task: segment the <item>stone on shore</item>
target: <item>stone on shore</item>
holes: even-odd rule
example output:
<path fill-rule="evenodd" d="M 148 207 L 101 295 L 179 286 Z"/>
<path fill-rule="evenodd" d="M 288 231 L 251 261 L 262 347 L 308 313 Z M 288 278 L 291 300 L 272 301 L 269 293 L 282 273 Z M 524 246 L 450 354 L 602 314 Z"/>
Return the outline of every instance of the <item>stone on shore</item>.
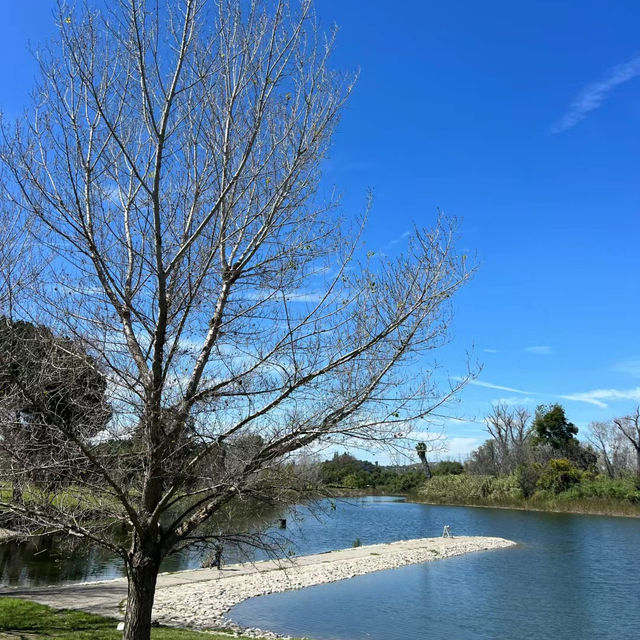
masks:
<path fill-rule="evenodd" d="M 448 538 L 427 538 L 366 546 L 276 562 L 270 561 L 228 567 L 219 573 L 214 579 L 157 589 L 154 607 L 154 616 L 160 623 L 175 626 L 194 628 L 231 628 L 248 635 L 259 637 L 277 637 L 273 633 L 257 629 L 241 629 L 231 621 L 225 618 L 225 614 L 234 606 L 248 598 L 347 579 L 359 575 L 480 551 L 509 547 L 516 543 L 501 538 L 483 537 L 452 537 Z"/>

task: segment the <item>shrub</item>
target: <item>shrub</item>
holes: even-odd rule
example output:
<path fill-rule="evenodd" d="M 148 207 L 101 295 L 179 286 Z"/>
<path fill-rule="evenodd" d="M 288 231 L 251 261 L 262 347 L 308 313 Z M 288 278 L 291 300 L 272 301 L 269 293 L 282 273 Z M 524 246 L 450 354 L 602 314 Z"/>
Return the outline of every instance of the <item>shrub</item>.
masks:
<path fill-rule="evenodd" d="M 510 475 L 493 478 L 489 488 L 490 491 L 488 495 L 492 500 L 516 500 L 522 498 L 522 492 L 518 484 L 517 478 L 515 474 L 510 474 Z"/>
<path fill-rule="evenodd" d="M 342 481 L 342 485 L 347 488 L 354 489 L 361 489 L 366 487 L 366 484 L 358 474 L 353 473 L 345 476 Z"/>
<path fill-rule="evenodd" d="M 622 500 L 627 501 L 633 504 L 640 503 L 640 490 L 636 487 L 635 478 L 629 477 L 621 477 L 612 479 L 602 475 L 592 477 L 583 477 L 582 481 L 569 489 L 566 493 L 567 499 L 579 498 L 596 499 Z"/>
<path fill-rule="evenodd" d="M 553 492 L 555 494 L 562 493 L 581 481 L 582 477 L 582 472 L 577 468 L 573 466 L 569 460 L 562 458 L 550 460 L 544 468 L 537 482 L 537 486 L 541 489 Z"/>
<path fill-rule="evenodd" d="M 434 465 L 433 470 L 433 476 L 450 475 L 461 475 L 464 471 L 464 466 L 460 462 L 448 460 L 445 460 Z"/>
<path fill-rule="evenodd" d="M 533 495 L 536 489 L 538 481 L 542 473 L 542 466 L 538 463 L 528 463 L 517 466 L 515 473 L 515 480 L 521 492 L 522 496 L 526 499 Z"/>

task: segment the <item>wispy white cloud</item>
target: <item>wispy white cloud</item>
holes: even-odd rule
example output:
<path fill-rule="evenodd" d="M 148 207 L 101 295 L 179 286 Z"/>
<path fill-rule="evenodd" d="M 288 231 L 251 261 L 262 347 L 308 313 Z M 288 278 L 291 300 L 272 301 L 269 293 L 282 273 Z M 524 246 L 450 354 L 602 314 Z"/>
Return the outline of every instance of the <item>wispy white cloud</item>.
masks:
<path fill-rule="evenodd" d="M 558 396 L 559 398 L 583 402 L 597 406 L 601 408 L 605 408 L 609 405 L 604 401 L 633 400 L 631 401 L 640 402 L 640 387 L 625 390 L 611 389 L 599 389 L 586 392 L 577 393 Z"/>
<path fill-rule="evenodd" d="M 288 302 L 313 303 L 319 302 L 324 298 L 325 293 L 321 291 L 301 291 L 284 294 Z M 269 299 L 280 300 L 282 293 L 278 290 L 268 290 L 264 290 L 246 291 L 242 293 L 242 299 L 249 301 L 265 301 Z"/>
<path fill-rule="evenodd" d="M 467 384 L 479 387 L 504 391 L 511 393 L 521 394 L 524 396 L 545 396 L 548 398 L 554 398 L 584 403 L 603 408 L 608 406 L 607 402 L 629 400 L 640 403 L 640 387 L 628 389 L 597 389 L 590 391 L 565 394 L 557 394 L 545 393 L 538 391 L 528 391 L 478 380 L 471 380 Z M 493 402 L 503 402 L 510 405 L 517 404 L 533 403 L 537 401 L 534 397 L 512 398 L 507 397 L 493 400 Z"/>
<path fill-rule="evenodd" d="M 524 352 L 539 355 L 550 355 L 554 352 L 550 346 L 542 345 L 537 346 L 531 346 L 524 348 Z"/>
<path fill-rule="evenodd" d="M 614 371 L 627 374 L 633 377 L 640 377 L 640 357 L 635 359 L 630 359 L 619 362 L 615 364 L 612 368 Z"/>
<path fill-rule="evenodd" d="M 467 383 L 470 385 L 510 392 L 528 395 L 538 395 L 538 392 L 528 391 L 517 389 L 510 387 L 495 384 L 478 380 L 471 380 Z"/>
<path fill-rule="evenodd" d="M 512 396 L 510 397 L 504 397 L 492 400 L 492 404 L 501 404 L 509 406 L 517 406 L 527 404 L 532 404 L 540 401 L 527 396 L 523 397 L 519 396 Z"/>
<path fill-rule="evenodd" d="M 413 232 L 410 230 L 405 230 L 401 235 L 396 238 L 392 239 L 387 245 L 387 247 L 389 247 L 398 244 L 402 242 L 411 236 Z"/>
<path fill-rule="evenodd" d="M 606 99 L 611 91 L 617 86 L 629 81 L 640 74 L 640 53 L 625 63 L 610 68 L 600 80 L 586 85 L 573 101 L 564 115 L 551 129 L 552 133 L 560 133 L 574 126 L 584 119 L 588 113 L 599 108 Z"/>
<path fill-rule="evenodd" d="M 436 431 L 412 431 L 410 434 L 410 439 L 414 441 L 423 441 L 428 444 L 432 444 L 437 442 L 441 442 L 443 438 L 442 434 Z"/>
<path fill-rule="evenodd" d="M 485 348 L 482 350 L 486 353 L 490 353 L 492 354 L 499 353 L 499 350 L 490 348 Z"/>

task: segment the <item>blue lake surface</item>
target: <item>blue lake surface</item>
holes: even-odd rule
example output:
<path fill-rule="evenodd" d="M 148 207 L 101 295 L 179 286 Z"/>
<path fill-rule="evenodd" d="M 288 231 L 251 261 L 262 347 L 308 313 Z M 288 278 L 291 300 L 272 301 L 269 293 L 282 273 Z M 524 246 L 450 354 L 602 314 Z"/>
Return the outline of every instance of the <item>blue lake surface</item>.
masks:
<path fill-rule="evenodd" d="M 370 498 L 352 503 L 339 502 L 330 516 L 320 522 L 307 513 L 298 524 L 296 533 L 303 553 L 341 548 L 359 538 L 363 544 L 440 535 L 444 524 L 450 524 L 453 535 L 487 535 L 504 537 L 519 542 L 519 547 L 475 554 L 361 576 L 341 582 L 256 598 L 234 607 L 229 616 L 239 624 L 273 630 L 281 634 L 325 640 L 404 640 L 408 638 L 427 638 L 431 640 L 474 640 L 563 639 L 567 640 L 630 639 L 640 636 L 640 521 L 636 519 L 413 504 L 384 498 Z"/>

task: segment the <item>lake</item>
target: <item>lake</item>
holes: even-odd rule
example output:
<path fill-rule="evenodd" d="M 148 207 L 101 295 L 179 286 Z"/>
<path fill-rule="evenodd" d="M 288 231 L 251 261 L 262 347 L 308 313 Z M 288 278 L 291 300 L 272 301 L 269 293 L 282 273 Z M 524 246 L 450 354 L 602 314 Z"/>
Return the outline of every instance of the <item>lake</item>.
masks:
<path fill-rule="evenodd" d="M 374 500 L 356 512 L 354 507 L 340 507 L 335 521 L 315 529 L 327 541 L 338 535 L 357 535 L 364 544 L 388 540 L 440 534 L 443 524 L 450 524 L 454 535 L 495 535 L 520 542 L 518 547 L 455 558 L 357 577 L 350 580 L 256 598 L 237 605 L 229 616 L 239 624 L 269 629 L 285 635 L 312 637 L 316 640 L 406 640 L 410 638 L 428 638 L 432 640 L 547 640 L 623 639 L 639 637 L 640 621 L 640 520 L 620 518 L 473 508 L 423 505 Z"/>
<path fill-rule="evenodd" d="M 405 640 L 424 637 L 430 640 L 622 639 L 637 637 L 640 626 L 640 519 L 622 518 L 414 504 L 396 498 L 370 497 L 356 500 L 322 501 L 320 515 L 303 507 L 287 515 L 288 529 L 283 532 L 274 527 L 270 532 L 280 538 L 283 553 L 305 554 L 349 547 L 357 539 L 364 544 L 440 535 L 444 524 L 450 525 L 453 534 L 501 536 L 519 542 L 518 547 L 449 559 L 356 577 L 350 580 L 252 599 L 235 607 L 229 616 L 240 624 L 268 629 L 287 635 L 308 636 L 318 640 Z M 71 554 L 65 545 L 48 547 L 41 543 L 40 547 L 0 545 L 0 567 L 2 583 L 40 584 L 121 576 L 121 563 L 107 554 L 76 544 Z M 166 570 L 200 567 L 201 553 L 194 551 L 176 556 L 162 567 Z M 239 556 L 237 551 L 225 550 L 228 562 Z"/>

